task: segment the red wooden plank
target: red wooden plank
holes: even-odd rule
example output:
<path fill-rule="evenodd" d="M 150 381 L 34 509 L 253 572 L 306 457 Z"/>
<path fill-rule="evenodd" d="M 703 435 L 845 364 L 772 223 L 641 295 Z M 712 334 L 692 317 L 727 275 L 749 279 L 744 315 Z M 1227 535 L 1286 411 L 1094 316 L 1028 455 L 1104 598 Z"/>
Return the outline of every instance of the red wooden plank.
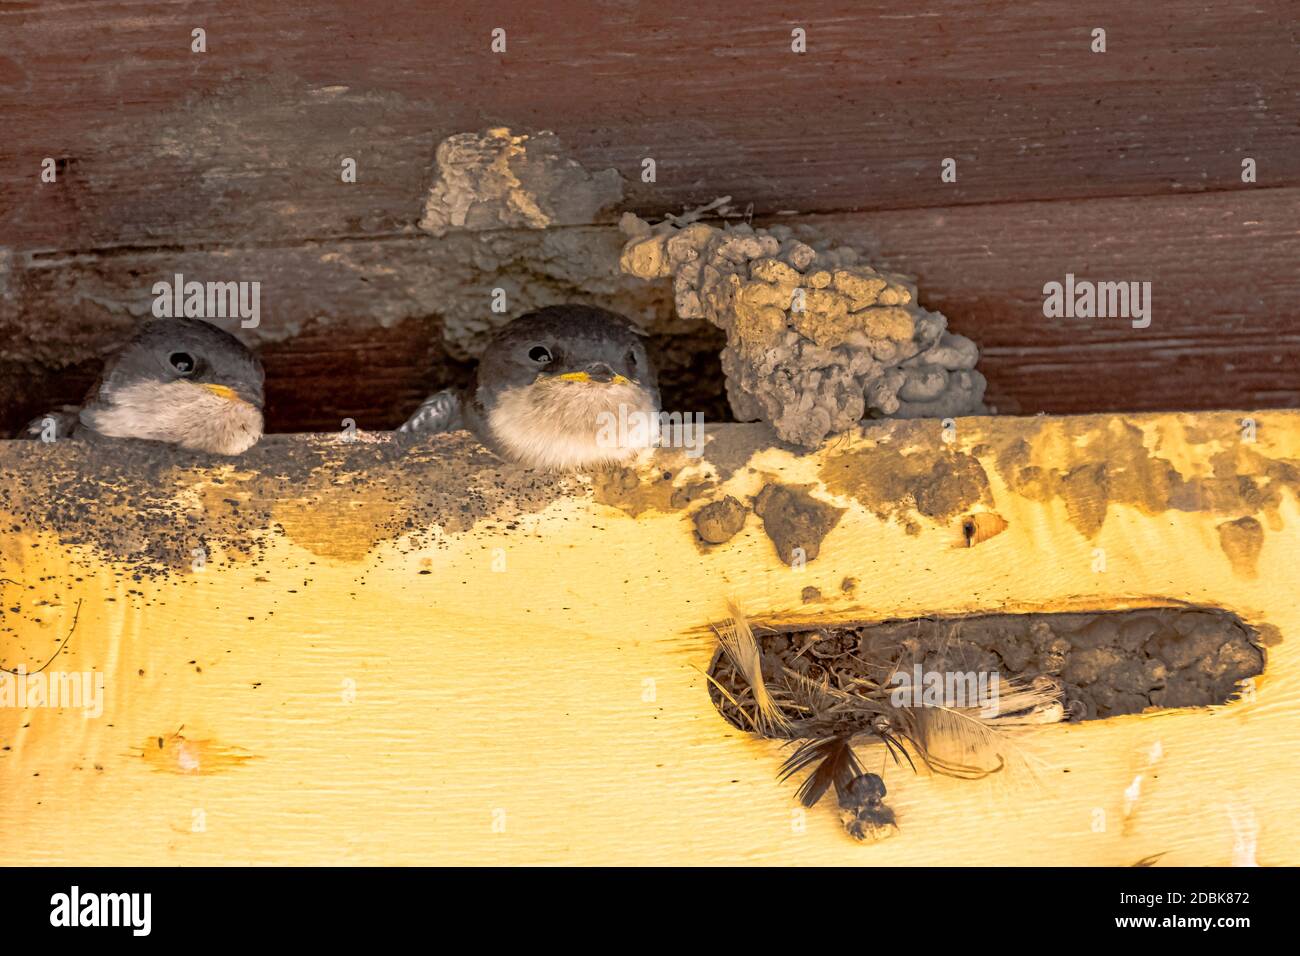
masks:
<path fill-rule="evenodd" d="M 858 246 L 877 264 L 918 276 L 922 304 L 944 311 L 953 327 L 981 344 L 991 403 L 1014 413 L 1297 406 L 1300 395 L 1300 188 L 1181 196 L 986 205 L 815 217 L 800 226 L 811 234 Z M 542 235 L 531 231 L 510 260 L 479 259 L 478 240 L 449 236 L 179 252 L 127 251 L 77 256 L 16 255 L 0 295 L 0 420 L 11 426 L 43 405 L 79 398 L 99 350 L 111 347 L 148 311 L 150 284 L 176 270 L 202 277 L 262 279 L 263 327 L 245 336 L 265 344 L 273 430 L 332 429 L 349 414 L 364 428 L 393 427 L 431 387 L 463 377 L 465 367 L 444 355 L 442 317 L 480 312 L 491 285 L 506 280 L 517 309 L 568 299 L 604 304 L 654 324 L 668 373 L 665 392 L 672 406 L 716 417 L 720 408 L 715 329 L 674 320 L 666 287 L 609 278 L 619 239 L 607 235 L 594 245 L 609 249 L 587 279 L 576 279 L 523 255 Z M 1136 329 L 1125 319 L 1047 319 L 1043 313 L 1043 285 L 1069 274 L 1094 281 L 1151 281 L 1153 309 L 1150 328 Z M 604 227 L 580 227 L 566 233 L 596 239 Z M 83 362 L 68 375 L 58 369 Z"/>
<path fill-rule="evenodd" d="M 372 0 L 363 6 L 319 0 L 280 5 L 246 0 L 107 2 L 0 4 L 0 210 L 0 246 L 77 250 L 122 244 L 159 245 L 384 235 L 414 228 L 437 140 L 450 133 L 504 123 L 519 130 L 554 128 L 584 165 L 617 168 L 629 179 L 629 204 L 645 212 L 672 210 L 729 193 L 761 214 L 786 209 L 819 212 L 1239 188 L 1241 157 L 1255 157 L 1263 185 L 1300 184 L 1298 23 L 1288 0 L 1207 5 L 1199 0 L 995 3 L 828 3 L 810 7 L 758 0 L 741 7 L 681 2 L 437 3 Z M 57 186 L 38 183 L 39 163 L 48 155 L 62 164 Z M 359 160 L 359 182 L 344 186 L 338 172 L 344 155 Z M 947 156 L 958 160 L 958 182 L 940 183 L 939 164 Z M 189 52 L 193 27 L 207 29 L 208 53 Z M 789 51 L 794 26 L 807 29 L 807 54 Z M 1107 29 L 1107 53 L 1089 51 L 1092 28 Z M 640 162 L 656 158 L 658 182 L 640 183 Z M 507 53 L 489 51 L 490 31 L 507 30 Z"/>

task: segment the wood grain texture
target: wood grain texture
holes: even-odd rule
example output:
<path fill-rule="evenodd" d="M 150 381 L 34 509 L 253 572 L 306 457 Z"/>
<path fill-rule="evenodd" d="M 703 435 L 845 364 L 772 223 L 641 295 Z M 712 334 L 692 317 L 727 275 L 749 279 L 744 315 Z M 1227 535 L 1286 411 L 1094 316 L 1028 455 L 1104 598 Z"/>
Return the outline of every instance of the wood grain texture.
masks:
<path fill-rule="evenodd" d="M 555 130 L 584 165 L 617 168 L 630 181 L 629 205 L 644 212 L 672 211 L 729 193 L 761 215 L 792 208 L 806 213 L 1076 197 L 1180 193 L 1239 188 L 1241 158 L 1256 158 L 1262 185 L 1299 185 L 1297 23 L 1287 0 L 1207 6 L 1201 2 L 975 3 L 940 0 L 902 11 L 889 3 L 836 3 L 800 10 L 769 0 L 717 9 L 693 3 L 564 2 L 540 7 L 508 2 L 457 4 L 378 0 L 365 8 L 321 0 L 286 7 L 246 0 L 108 3 L 65 1 L 0 5 L 0 112 L 7 133 L 0 142 L 0 247 L 63 249 L 388 235 L 413 229 L 437 142 L 451 133 L 494 125 Z M 40 161 L 48 155 L 60 164 L 58 185 L 39 183 Z M 358 184 L 341 185 L 338 166 L 345 155 L 359 162 Z M 958 183 L 941 184 L 938 164 L 947 156 L 959 161 Z M 792 27 L 807 30 L 807 54 L 790 53 Z M 1108 30 L 1106 54 L 1089 52 L 1092 28 Z M 190 53 L 190 31 L 207 30 L 208 53 Z M 640 183 L 641 160 L 656 158 L 658 182 Z M 507 30 L 507 53 L 489 52 L 490 31 Z"/>
<path fill-rule="evenodd" d="M 887 212 L 856 217 L 831 217 L 823 232 L 869 252 L 870 259 L 918 277 L 924 303 L 947 314 L 953 327 L 975 339 L 981 346 L 981 368 L 990 380 L 989 399 L 1001 411 L 1015 414 L 1240 407 L 1293 407 L 1300 404 L 1300 250 L 1300 189 L 1247 193 L 1021 204 Z M 1064 282 L 1067 272 L 1079 279 L 1151 282 L 1152 320 L 1149 328 L 1137 329 L 1124 319 L 1051 319 L 1043 317 L 1044 283 Z"/>
<path fill-rule="evenodd" d="M 209 535 L 214 555 L 205 570 L 140 575 L 46 524 L 66 520 L 76 502 L 48 499 L 75 460 L 71 448 L 0 444 L 0 470 L 44 509 L 1 515 L 0 574 L 4 584 L 5 663 L 44 656 L 80 621 L 57 666 L 106 674 L 106 709 L 98 720 L 73 711 L 0 709 L 0 824 L 8 834 L 0 863 L 742 863 L 1127 865 L 1161 852 L 1160 865 L 1300 864 L 1294 793 L 1300 771 L 1300 610 L 1291 598 L 1300 584 L 1300 412 L 1221 413 L 1113 417 L 961 419 L 950 447 L 932 423 L 882 423 L 811 456 L 769 449 L 761 427 L 715 428 L 705 457 L 691 464 L 665 452 L 622 497 L 579 487 L 529 514 L 483 518 L 459 532 L 426 528 L 422 545 L 401 535 L 356 552 L 358 533 L 378 500 L 345 466 L 380 445 L 342 445 L 323 435 L 279 439 L 257 459 L 259 471 L 302 451 L 320 460 L 310 475 L 262 501 L 269 478 L 234 464 L 198 471 L 188 458 L 153 484 Z M 827 621 L 969 612 L 1126 607 L 1181 601 L 1225 607 L 1266 632 L 1267 669 L 1249 698 L 1215 709 L 1180 710 L 1040 729 L 1028 744 L 1043 763 L 1035 778 L 971 782 L 885 771 L 901 832 L 879 846 L 855 846 L 824 806 L 797 828 L 791 786 L 774 782 L 781 749 L 734 732 L 711 707 L 702 673 L 712 653 L 707 624 L 722 618 L 728 596 L 758 617 Z M 749 497 L 767 480 L 805 483 L 847 511 L 802 572 L 781 564 L 755 517 L 731 543 L 704 553 L 693 540 L 688 512 L 669 506 L 661 471 L 679 485 L 698 477 L 720 481 L 709 493 Z M 972 549 L 954 547 L 955 528 L 908 505 L 830 492 L 890 453 L 974 457 L 988 477 L 988 506 L 1009 522 L 1006 531 Z M 231 521 L 227 498 L 247 513 L 279 509 L 262 551 L 225 553 L 217 531 Z M 1255 515 L 1265 530 L 1254 577 L 1222 551 L 1219 524 Z M 465 446 L 448 436 L 411 459 L 410 495 L 456 470 Z M 1074 473 L 1091 456 L 1111 477 L 1044 496 L 1043 474 Z M 487 463 L 470 469 L 482 488 L 517 479 Z M 128 472 L 98 507 L 109 511 L 133 493 Z M 1141 775 L 1140 797 L 1125 814 L 1125 793 Z M 1244 417 L 1255 421 L 1255 443 L 1242 443 Z M 825 596 L 814 605 L 800 598 L 809 585 Z M 1013 457 L 1040 477 L 1007 467 Z"/>
<path fill-rule="evenodd" d="M 980 343 L 990 402 L 1005 414 L 1300 406 L 1300 188 L 1249 192 L 967 206 L 783 219 L 812 236 L 857 246 L 874 262 L 918 277 L 922 304 L 945 312 L 952 327 Z M 151 283 L 172 274 L 258 278 L 263 282 L 264 327 L 243 336 L 261 346 L 268 373 L 268 426 L 272 431 L 327 430 L 347 416 L 372 429 L 395 428 L 431 389 L 464 380 L 466 365 L 446 355 L 446 319 L 471 313 L 496 284 L 507 286 L 518 309 L 564 301 L 590 302 L 624 312 L 653 327 L 669 407 L 717 418 L 724 385 L 715 365 L 697 357 L 701 348 L 719 348 L 704 325 L 676 321 L 667 285 L 615 279 L 619 238 L 609 227 L 563 229 L 584 238 L 574 246 L 600 248 L 587 283 L 576 283 L 537 252 L 531 262 L 485 255 L 474 237 L 417 237 L 187 252 L 122 251 L 106 256 L 16 256 L 6 286 L 13 311 L 0 317 L 0 415 L 0 428 L 13 429 L 52 407 L 79 400 L 98 369 L 98 355 L 126 337 L 149 308 Z M 1151 327 L 1136 330 L 1124 319 L 1050 319 L 1043 317 L 1043 284 L 1066 276 L 1151 282 Z"/>

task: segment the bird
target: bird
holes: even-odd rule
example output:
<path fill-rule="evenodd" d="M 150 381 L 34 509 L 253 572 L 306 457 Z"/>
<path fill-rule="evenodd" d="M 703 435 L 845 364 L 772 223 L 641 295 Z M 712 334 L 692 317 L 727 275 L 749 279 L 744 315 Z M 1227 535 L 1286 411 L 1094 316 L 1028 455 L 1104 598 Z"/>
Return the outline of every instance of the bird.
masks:
<path fill-rule="evenodd" d="M 261 363 L 237 338 L 216 326 L 193 318 L 150 319 L 105 363 L 99 380 L 91 387 L 81 407 L 69 406 L 29 422 L 23 437 L 46 438 L 102 436 L 113 439 L 141 439 L 171 444 L 190 450 L 233 457 L 251 448 L 263 434 L 264 372 Z"/>
<path fill-rule="evenodd" d="M 518 465 L 544 471 L 577 471 L 631 464 L 657 442 L 660 401 L 656 373 L 644 347 L 640 330 L 622 315 L 600 308 L 566 303 L 523 314 L 501 329 L 488 344 L 468 388 L 443 390 L 426 399 L 398 431 L 407 434 L 433 434 L 467 428 L 499 456 Z"/>

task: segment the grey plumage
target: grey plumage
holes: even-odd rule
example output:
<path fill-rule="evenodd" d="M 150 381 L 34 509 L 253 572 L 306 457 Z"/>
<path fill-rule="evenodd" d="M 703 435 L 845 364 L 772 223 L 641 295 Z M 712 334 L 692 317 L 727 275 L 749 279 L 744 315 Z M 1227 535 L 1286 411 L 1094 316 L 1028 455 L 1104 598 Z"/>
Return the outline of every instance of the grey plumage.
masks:
<path fill-rule="evenodd" d="M 420 432 L 434 434 L 460 429 L 465 426 L 462 414 L 462 396 L 458 391 L 449 389 L 438 392 L 423 401 L 417 409 L 398 430 L 404 433 Z"/>
<path fill-rule="evenodd" d="M 229 455 L 243 452 L 261 438 L 264 374 L 260 363 L 238 339 L 215 326 L 199 320 L 179 318 L 148 321 L 106 362 L 99 381 L 91 388 L 80 410 L 66 408 L 35 420 L 26 428 L 27 437 L 38 437 L 52 429 L 58 438 L 84 430 L 112 438 L 132 438 L 165 442 L 192 450 Z"/>
<path fill-rule="evenodd" d="M 656 375 L 636 327 L 618 314 L 594 307 L 567 305 L 544 308 L 520 317 L 501 330 L 485 350 L 471 386 L 464 391 L 446 390 L 428 398 L 398 431 L 430 434 L 467 427 L 501 456 L 525 466 L 554 470 L 581 469 L 629 461 L 653 444 L 660 402 Z M 647 422 L 647 434 L 609 431 L 610 423 Z"/>

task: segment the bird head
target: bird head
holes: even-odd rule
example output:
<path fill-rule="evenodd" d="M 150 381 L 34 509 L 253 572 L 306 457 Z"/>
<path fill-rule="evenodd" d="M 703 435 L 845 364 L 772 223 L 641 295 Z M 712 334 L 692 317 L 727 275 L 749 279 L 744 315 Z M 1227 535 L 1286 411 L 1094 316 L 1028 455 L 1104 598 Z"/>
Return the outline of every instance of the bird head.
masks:
<path fill-rule="evenodd" d="M 263 371 L 260 363 L 238 339 L 215 326 L 195 319 L 163 319 L 147 322 L 106 365 L 97 391 L 79 414 L 82 423 L 95 432 L 112 437 L 146 439 L 178 445 L 187 449 L 227 455 L 241 454 L 259 440 L 263 427 Z"/>
<path fill-rule="evenodd" d="M 648 358 L 640 332 L 629 321 L 615 313 L 593 307 L 570 305 L 543 308 L 515 320 L 497 335 L 484 354 L 479 367 L 480 400 L 487 402 L 506 392 L 531 389 L 540 401 L 556 405 L 572 404 L 602 406 L 617 398 L 635 397 L 642 405 L 648 402 L 657 408 L 659 398 L 655 371 Z"/>
<path fill-rule="evenodd" d="M 566 305 L 545 308 L 520 317 L 502 330 L 485 351 L 478 370 L 477 398 L 487 413 L 492 432 L 522 460 L 547 462 L 556 467 L 626 459 L 633 443 L 640 449 L 650 443 L 633 440 L 615 448 L 600 439 L 602 426 L 613 416 L 656 416 L 660 401 L 655 371 L 647 355 L 640 332 L 629 321 L 615 313 L 594 307 Z"/>

